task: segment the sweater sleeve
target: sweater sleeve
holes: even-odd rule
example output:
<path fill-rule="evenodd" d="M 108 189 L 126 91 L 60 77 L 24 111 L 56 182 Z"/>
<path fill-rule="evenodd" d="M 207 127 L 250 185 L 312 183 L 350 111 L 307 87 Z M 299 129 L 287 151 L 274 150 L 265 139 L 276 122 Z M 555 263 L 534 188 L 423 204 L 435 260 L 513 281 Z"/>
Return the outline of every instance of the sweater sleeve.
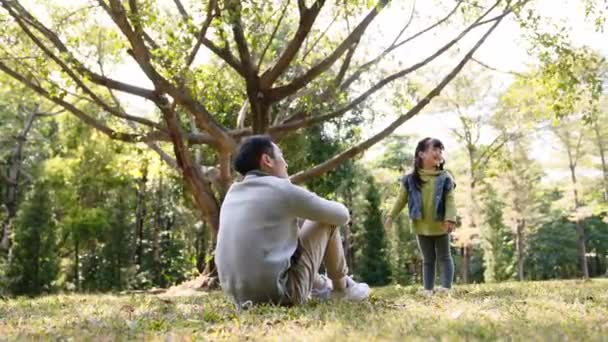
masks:
<path fill-rule="evenodd" d="M 343 204 L 336 202 L 324 199 L 296 185 L 289 184 L 288 197 L 288 206 L 292 215 L 302 218 L 337 226 L 346 224 L 350 219 L 350 215 L 348 210 Z"/>
<path fill-rule="evenodd" d="M 446 205 L 445 220 L 448 221 L 456 222 L 456 215 L 457 217 L 455 202 L 454 195 L 454 191 L 453 189 L 449 191 L 448 191 L 446 195 Z"/>
<path fill-rule="evenodd" d="M 399 195 L 389 215 L 390 219 L 395 219 L 403 209 L 407 203 L 408 201 L 408 194 L 404 186 L 401 186 Z"/>

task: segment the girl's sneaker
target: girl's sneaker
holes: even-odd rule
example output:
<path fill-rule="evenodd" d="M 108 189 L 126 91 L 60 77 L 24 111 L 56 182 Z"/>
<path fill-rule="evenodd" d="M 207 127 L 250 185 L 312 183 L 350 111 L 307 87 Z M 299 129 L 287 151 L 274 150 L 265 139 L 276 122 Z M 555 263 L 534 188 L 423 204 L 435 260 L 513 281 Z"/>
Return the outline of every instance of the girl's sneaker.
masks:
<path fill-rule="evenodd" d="M 424 297 L 431 297 L 433 294 L 433 290 L 430 290 L 425 289 L 418 291 L 417 294 Z"/>
<path fill-rule="evenodd" d="M 436 292 L 439 294 L 447 294 L 451 292 L 451 288 L 440 287 L 438 288 L 437 288 Z"/>

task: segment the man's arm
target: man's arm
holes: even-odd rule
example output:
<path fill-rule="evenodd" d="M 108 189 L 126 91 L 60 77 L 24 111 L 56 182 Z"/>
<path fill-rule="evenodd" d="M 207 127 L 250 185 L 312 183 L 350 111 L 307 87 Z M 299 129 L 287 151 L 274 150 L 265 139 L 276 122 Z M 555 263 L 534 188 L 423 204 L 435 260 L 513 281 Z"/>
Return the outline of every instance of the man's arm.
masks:
<path fill-rule="evenodd" d="M 336 202 L 324 199 L 296 185 L 290 184 L 288 188 L 288 198 L 290 211 L 294 216 L 318 222 L 339 226 L 346 224 L 350 219 L 350 215 L 348 210 L 343 204 Z"/>

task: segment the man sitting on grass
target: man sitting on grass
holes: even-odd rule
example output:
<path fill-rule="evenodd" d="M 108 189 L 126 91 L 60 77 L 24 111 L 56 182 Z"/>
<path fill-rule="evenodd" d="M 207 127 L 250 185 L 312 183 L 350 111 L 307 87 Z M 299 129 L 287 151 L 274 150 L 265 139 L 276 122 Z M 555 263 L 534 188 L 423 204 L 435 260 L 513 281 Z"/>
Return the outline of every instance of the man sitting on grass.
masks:
<path fill-rule="evenodd" d="M 246 303 L 270 303 L 286 305 L 304 304 L 312 295 L 328 299 L 330 292 L 332 296 L 360 302 L 369 296 L 368 284 L 355 282 L 349 277 L 338 226 L 346 224 L 350 218 L 348 210 L 340 203 L 326 200 L 290 182 L 287 171 L 287 165 L 279 148 L 268 136 L 252 136 L 242 141 L 235 154 L 234 167 L 245 178 L 240 182 L 233 184 L 226 195 L 220 211 L 220 226 L 215 258 L 221 286 L 240 309 Z M 330 280 L 318 273 L 321 263 L 324 263 Z M 301 226 L 297 224 L 298 219 L 305 219 Z"/>

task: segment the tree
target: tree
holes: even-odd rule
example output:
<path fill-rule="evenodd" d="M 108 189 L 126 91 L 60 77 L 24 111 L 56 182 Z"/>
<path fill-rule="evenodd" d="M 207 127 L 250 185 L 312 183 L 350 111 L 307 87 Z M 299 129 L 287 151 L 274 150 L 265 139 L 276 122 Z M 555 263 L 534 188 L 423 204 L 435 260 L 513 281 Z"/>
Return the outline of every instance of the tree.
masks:
<path fill-rule="evenodd" d="M 388 283 L 391 277 L 386 236 L 382 220 L 382 215 L 380 211 L 380 195 L 374 178 L 370 176 L 365 180 L 368 186 L 365 197 L 367 201 L 364 214 L 365 218 L 363 225 L 363 231 L 361 236 L 362 244 L 360 251 L 360 256 L 357 265 L 357 272 L 360 276 L 362 280 L 372 285 L 384 285 Z"/>
<path fill-rule="evenodd" d="M 21 190 L 27 183 L 34 182 L 36 175 L 36 166 L 46 155 L 47 145 L 43 143 L 35 149 L 31 142 L 50 137 L 53 133 L 51 126 L 52 121 L 47 118 L 55 115 L 60 112 L 52 113 L 53 109 L 44 102 L 36 102 L 36 98 L 29 89 L 9 79 L 2 75 L 0 86 L 0 113 L 2 124 L 0 129 L 0 192 L 2 199 L 3 215 L 0 215 L 0 251 L 10 252 L 13 221 L 16 217 L 21 198 Z M 48 119 L 41 122 L 44 117 Z"/>
<path fill-rule="evenodd" d="M 395 221 L 393 237 L 390 241 L 391 246 L 392 262 L 391 274 L 394 281 L 400 284 L 412 284 L 420 274 L 418 267 L 421 260 L 419 254 L 415 235 L 411 230 L 409 218 L 407 215 L 400 215 Z"/>
<path fill-rule="evenodd" d="M 178 170 L 193 195 L 196 205 L 216 236 L 221 198 L 231 183 L 230 158 L 239 139 L 249 134 L 268 133 L 279 140 L 301 128 L 340 118 L 387 85 L 418 70 L 456 46 L 463 38 L 482 26 L 489 27 L 474 44 L 431 90 L 383 130 L 307 170 L 294 175 L 291 180 L 298 184 L 321 175 L 372 146 L 420 111 L 455 77 L 502 20 L 511 13 L 520 11 L 527 1 L 490 2 L 486 5 L 459 1 L 448 14 L 422 31 L 407 38 L 402 37 L 408 22 L 392 44 L 374 59 L 362 62 L 356 61 L 357 48 L 379 13 L 391 5 L 389 0 L 380 0 L 370 8 L 359 2 L 333 8 L 336 18 L 344 17 L 345 34 L 330 38 L 315 23 L 326 5 L 324 0 L 308 4 L 304 1 L 277 1 L 274 6 L 264 6 L 251 2 L 210 0 L 203 4 L 193 4 L 188 8 L 178 0 L 174 1 L 176 7 L 166 11 L 153 2 L 98 0 L 96 5 L 85 7 L 77 6 L 65 16 L 66 8 L 43 6 L 49 14 L 44 22 L 18 1 L 2 0 L 4 26 L 0 34 L 2 49 L 1 70 L 111 138 L 127 142 L 145 142 Z M 467 13 L 465 20 L 471 18 L 460 33 L 422 61 L 383 77 L 360 95 L 352 94 L 359 80 L 388 55 L 406 43 L 436 28 L 458 13 L 460 8 Z M 205 66 L 197 67 L 195 63 L 202 45 L 210 50 L 219 64 L 241 83 L 240 91 L 233 98 L 246 100 L 238 117 L 211 112 L 207 103 L 200 100 L 206 98 Z M 111 60 L 126 61 L 127 54 L 145 75 L 150 86 L 119 81 L 107 73 Z M 131 115 L 115 93 L 126 94 L 140 98 L 154 105 L 159 114 L 145 116 Z M 213 156 L 203 170 L 196 162 L 191 145 L 204 144 L 203 150 Z M 79 98 L 101 109 L 104 117 L 90 115 L 78 102 Z M 163 150 L 158 141 L 170 142 L 175 159 Z M 78 27 L 85 19 L 88 23 L 86 36 Z M 272 20 L 272 32 L 268 32 L 260 25 Z M 111 18 L 111 26 L 93 18 Z M 313 115 L 317 108 L 325 108 L 329 112 Z M 286 43 L 282 50 L 277 44 L 280 36 Z M 355 26 L 350 26 L 351 19 L 362 18 Z M 216 169 L 214 173 L 202 172 L 210 167 Z M 290 28 L 297 20 L 295 33 Z M 306 106 L 307 102 L 322 106 Z M 192 122 L 190 129 L 183 122 Z"/>
<path fill-rule="evenodd" d="M 608 97 L 604 96 L 598 99 L 597 103 L 593 101 L 590 109 L 592 113 L 590 119 L 590 131 L 587 135 L 591 136 L 591 141 L 600 157 L 600 165 L 602 173 L 603 192 L 602 196 L 604 207 L 608 207 L 608 137 L 608 109 Z M 608 80 L 608 74 L 601 75 L 601 79 Z"/>
<path fill-rule="evenodd" d="M 483 220 L 481 216 L 482 210 L 479 198 L 479 187 L 483 184 L 486 177 L 487 165 L 501 150 L 508 140 L 514 138 L 514 134 L 505 130 L 499 130 L 488 144 L 482 143 L 481 137 L 482 131 L 489 125 L 494 104 L 488 99 L 492 99 L 492 77 L 477 67 L 462 72 L 446 90 L 439 100 L 440 105 L 450 111 L 455 112 L 460 123 L 460 127 L 452 129 L 452 133 L 460 144 L 464 147 L 466 159 L 466 210 L 461 227 L 454 234 L 456 238 L 456 245 L 460 247 L 462 252 L 462 278 L 465 283 L 469 282 L 469 273 L 473 247 L 488 238 L 481 235 L 489 231 L 481 226 Z M 492 252 L 491 248 L 487 252 Z"/>
<path fill-rule="evenodd" d="M 53 282 L 56 278 L 59 269 L 59 265 L 57 256 L 56 227 L 52 212 L 51 201 L 48 185 L 43 182 L 36 182 L 33 186 L 30 197 L 18 217 L 14 237 L 14 245 L 12 249 L 12 256 L 7 273 L 10 284 L 11 292 L 15 294 L 38 294 L 42 292 L 51 290 Z"/>
<path fill-rule="evenodd" d="M 582 216 L 581 208 L 583 206 L 579 196 L 578 182 L 577 177 L 576 170 L 583 153 L 582 149 L 583 133 L 572 124 L 562 124 L 552 128 L 555 135 L 556 135 L 566 151 L 568 159 L 568 168 L 570 172 L 570 177 L 572 184 L 572 188 L 574 207 L 574 217 L 576 224 L 576 231 L 578 251 L 582 277 L 588 280 L 589 276 L 589 272 L 586 259 L 587 251 L 586 253 L 585 232 L 582 222 Z"/>
<path fill-rule="evenodd" d="M 506 280 L 511 278 L 513 274 L 514 248 L 513 235 L 505 224 L 503 214 L 506 205 L 501 199 L 499 192 L 489 182 L 484 185 L 480 196 L 484 205 L 482 209 L 483 224 L 482 237 L 482 245 L 484 252 L 484 280 L 487 282 L 493 282 Z"/>

